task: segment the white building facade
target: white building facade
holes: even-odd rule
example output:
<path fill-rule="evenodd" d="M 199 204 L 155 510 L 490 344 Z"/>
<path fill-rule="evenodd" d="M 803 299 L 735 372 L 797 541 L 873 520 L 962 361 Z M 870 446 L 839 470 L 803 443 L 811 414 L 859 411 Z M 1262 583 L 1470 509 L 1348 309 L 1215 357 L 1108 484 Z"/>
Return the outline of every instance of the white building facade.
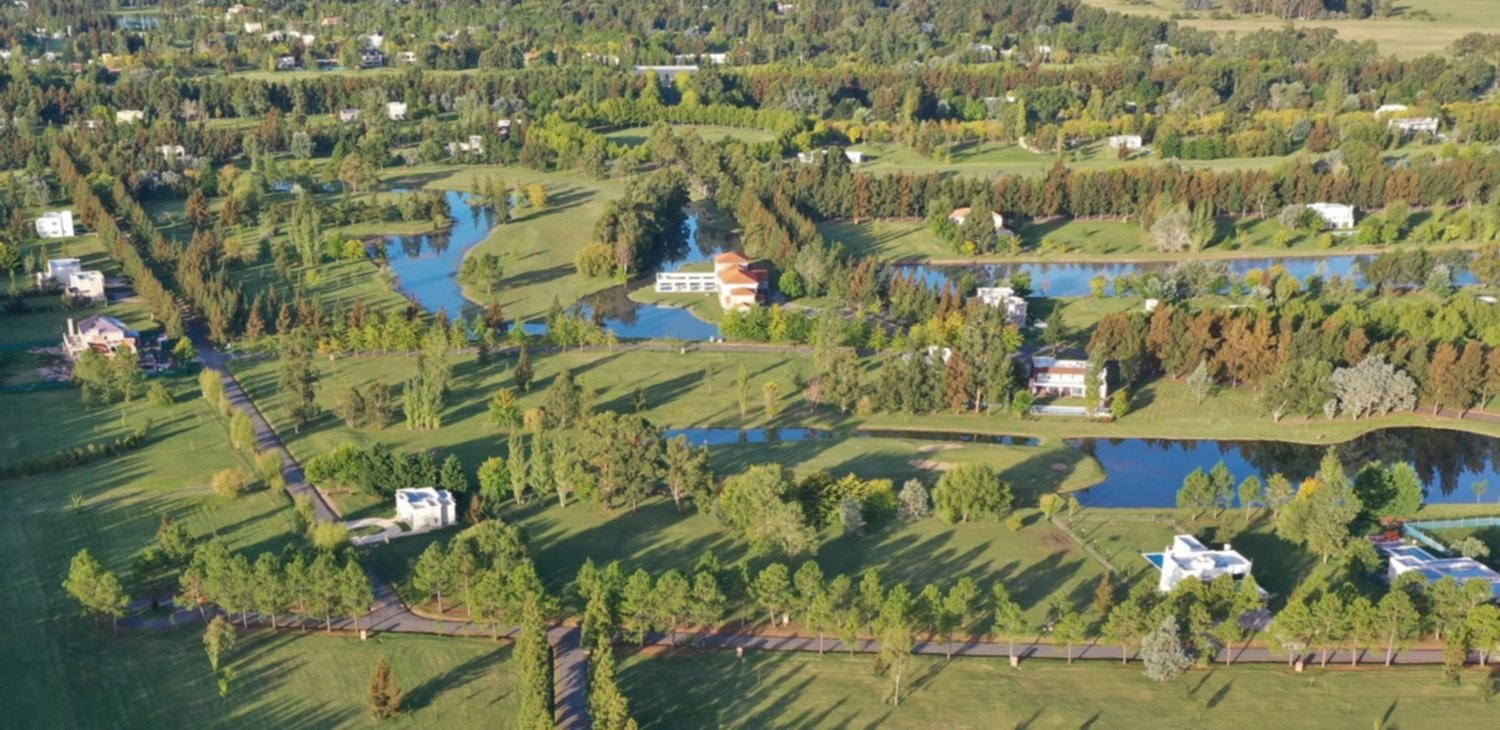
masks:
<path fill-rule="evenodd" d="M 1068 359 L 1039 356 L 1034 356 L 1031 361 L 1031 369 L 1028 386 L 1033 395 L 1055 397 L 1084 398 L 1087 392 L 1087 383 L 1090 364 L 1088 360 Z M 1101 367 L 1099 374 L 1099 398 L 1103 401 L 1108 395 L 1107 374 Z"/>
<path fill-rule="evenodd" d="M 400 489 L 396 490 L 396 515 L 398 521 L 406 522 L 414 532 L 442 528 L 455 523 L 455 502 L 450 491 L 428 487 Z"/>
<path fill-rule="evenodd" d="M 1018 296 L 1011 287 L 981 287 L 976 290 L 976 297 L 980 302 L 989 307 L 1003 310 L 1009 322 L 1019 328 L 1026 326 L 1028 313 L 1028 304 L 1025 298 Z"/>
<path fill-rule="evenodd" d="M 1355 211 L 1352 206 L 1334 203 L 1318 202 L 1307 205 L 1308 209 L 1313 211 L 1324 221 L 1326 228 L 1333 230 L 1349 230 L 1355 228 Z"/>
<path fill-rule="evenodd" d="M 37 235 L 42 238 L 68 238 L 76 236 L 73 216 L 70 210 L 54 211 L 44 213 L 36 219 L 35 224 Z"/>
<path fill-rule="evenodd" d="M 1182 581 L 1189 578 L 1196 578 L 1205 584 L 1227 574 L 1237 581 L 1251 575 L 1252 562 L 1227 544 L 1218 550 L 1209 549 L 1192 535 L 1180 534 L 1174 537 L 1171 545 L 1163 553 L 1148 553 L 1143 556 L 1161 570 L 1158 587 L 1161 592 L 1170 592 Z"/>

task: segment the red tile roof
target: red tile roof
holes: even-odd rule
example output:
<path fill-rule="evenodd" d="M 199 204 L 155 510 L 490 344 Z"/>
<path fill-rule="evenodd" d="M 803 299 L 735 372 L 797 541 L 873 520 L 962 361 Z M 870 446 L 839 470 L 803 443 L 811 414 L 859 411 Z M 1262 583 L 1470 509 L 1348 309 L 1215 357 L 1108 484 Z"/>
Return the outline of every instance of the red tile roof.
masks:
<path fill-rule="evenodd" d="M 757 285 L 763 280 L 752 272 L 744 269 L 736 268 L 722 272 L 719 277 L 721 282 L 729 284 L 744 284 Z"/>
<path fill-rule="evenodd" d="M 715 256 L 714 261 L 717 264 L 725 264 L 729 263 L 738 264 L 748 264 L 749 260 L 741 254 L 734 252 L 727 252 Z"/>

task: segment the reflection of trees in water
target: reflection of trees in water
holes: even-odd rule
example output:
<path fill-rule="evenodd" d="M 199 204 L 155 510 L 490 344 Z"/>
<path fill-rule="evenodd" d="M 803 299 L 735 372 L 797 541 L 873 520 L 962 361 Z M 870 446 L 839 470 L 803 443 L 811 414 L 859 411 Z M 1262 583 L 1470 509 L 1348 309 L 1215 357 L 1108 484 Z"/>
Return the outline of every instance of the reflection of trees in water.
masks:
<path fill-rule="evenodd" d="M 1445 496 L 1454 493 L 1462 476 L 1488 474 L 1500 449 L 1500 439 L 1443 429 L 1384 429 L 1333 446 L 1334 451 L 1351 477 L 1367 464 L 1375 462 L 1389 464 L 1403 461 L 1411 463 L 1425 484 Z M 1273 442 L 1242 442 L 1238 448 L 1246 461 L 1265 473 L 1280 472 L 1292 478 L 1306 477 L 1316 472 L 1326 447 L 1311 445 Z"/>
<path fill-rule="evenodd" d="M 1261 474 L 1281 473 L 1295 482 L 1315 474 L 1326 451 L 1331 447 L 1351 478 L 1368 463 L 1410 462 L 1429 489 L 1446 496 L 1453 494 L 1464 476 L 1489 474 L 1500 459 L 1500 439 L 1475 434 L 1439 429 L 1398 428 L 1375 431 L 1355 439 L 1330 446 L 1287 442 L 1262 441 L 1148 439 L 1079 439 L 1071 444 L 1084 454 L 1096 457 L 1100 441 L 1117 448 L 1132 442 L 1140 443 L 1169 461 L 1173 454 L 1182 454 L 1188 461 L 1207 463 L 1213 458 L 1211 452 L 1216 450 L 1220 458 L 1236 455 Z"/>
<path fill-rule="evenodd" d="M 584 302 L 593 313 L 596 322 L 606 319 L 616 320 L 623 326 L 633 326 L 636 321 L 638 308 L 642 305 L 628 298 L 628 290 L 626 286 L 620 285 L 587 296 Z"/>
<path fill-rule="evenodd" d="M 417 258 L 421 253 L 425 236 L 397 236 L 395 238 L 403 255 L 408 258 Z"/>
<path fill-rule="evenodd" d="M 451 236 L 447 233 L 436 233 L 427 236 L 427 245 L 430 251 L 437 255 L 443 255 L 447 250 L 451 242 Z"/>

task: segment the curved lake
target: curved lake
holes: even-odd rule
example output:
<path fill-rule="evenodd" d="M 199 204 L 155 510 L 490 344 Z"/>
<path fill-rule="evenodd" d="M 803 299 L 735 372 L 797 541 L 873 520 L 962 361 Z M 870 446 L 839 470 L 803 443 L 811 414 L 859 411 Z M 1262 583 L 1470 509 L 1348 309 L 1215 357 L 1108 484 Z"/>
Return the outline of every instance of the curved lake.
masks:
<path fill-rule="evenodd" d="M 1264 481 L 1271 473 L 1282 473 L 1295 483 L 1314 474 L 1329 445 L 1268 441 L 1085 438 L 1066 440 L 1067 445 L 1095 458 L 1105 470 L 1105 481 L 1076 493 L 1083 504 L 1095 507 L 1175 508 L 1177 492 L 1186 476 L 1196 469 L 1209 470 L 1222 460 L 1238 482 L 1254 473 Z M 1376 431 L 1332 446 L 1351 476 L 1367 463 L 1411 462 L 1428 487 L 1427 503 L 1452 503 L 1495 502 L 1500 499 L 1500 438 L 1442 429 L 1395 428 Z M 1028 446 L 1038 445 L 1036 438 L 969 433 L 892 430 L 863 430 L 686 428 L 665 430 L 666 437 L 684 436 L 692 443 L 710 447 L 812 440 L 879 437 L 929 441 Z M 1477 499 L 1471 487 L 1480 481 L 1493 486 Z"/>
<path fill-rule="evenodd" d="M 385 236 L 384 243 L 388 266 L 397 279 L 399 290 L 430 312 L 446 311 L 450 316 L 477 314 L 480 306 L 464 297 L 457 273 L 467 252 L 489 236 L 497 224 L 493 208 L 470 204 L 466 193 L 451 190 L 444 194 L 452 213 L 452 224 L 447 230 L 413 236 Z M 702 341 L 718 334 L 718 326 L 702 321 L 685 309 L 636 302 L 628 298 L 629 291 L 640 286 L 650 286 L 650 282 L 634 282 L 590 295 L 581 303 L 584 313 L 597 313 L 605 327 L 621 338 L 642 339 L 671 338 Z M 697 214 L 688 216 L 681 244 L 665 254 L 663 267 L 672 267 L 705 261 L 724 248 L 725 241 L 715 236 L 700 236 Z M 540 321 L 521 324 L 528 333 L 541 334 L 546 328 Z"/>

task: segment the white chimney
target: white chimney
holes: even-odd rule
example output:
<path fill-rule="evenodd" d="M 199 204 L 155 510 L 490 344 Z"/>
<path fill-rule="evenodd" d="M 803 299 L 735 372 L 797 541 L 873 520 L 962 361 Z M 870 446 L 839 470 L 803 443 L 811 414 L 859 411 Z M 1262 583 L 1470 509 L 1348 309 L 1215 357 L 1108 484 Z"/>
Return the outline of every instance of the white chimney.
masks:
<path fill-rule="evenodd" d="M 72 317 L 67 319 L 68 333 L 72 336 L 76 336 L 77 334 L 75 323 L 75 321 Z"/>

